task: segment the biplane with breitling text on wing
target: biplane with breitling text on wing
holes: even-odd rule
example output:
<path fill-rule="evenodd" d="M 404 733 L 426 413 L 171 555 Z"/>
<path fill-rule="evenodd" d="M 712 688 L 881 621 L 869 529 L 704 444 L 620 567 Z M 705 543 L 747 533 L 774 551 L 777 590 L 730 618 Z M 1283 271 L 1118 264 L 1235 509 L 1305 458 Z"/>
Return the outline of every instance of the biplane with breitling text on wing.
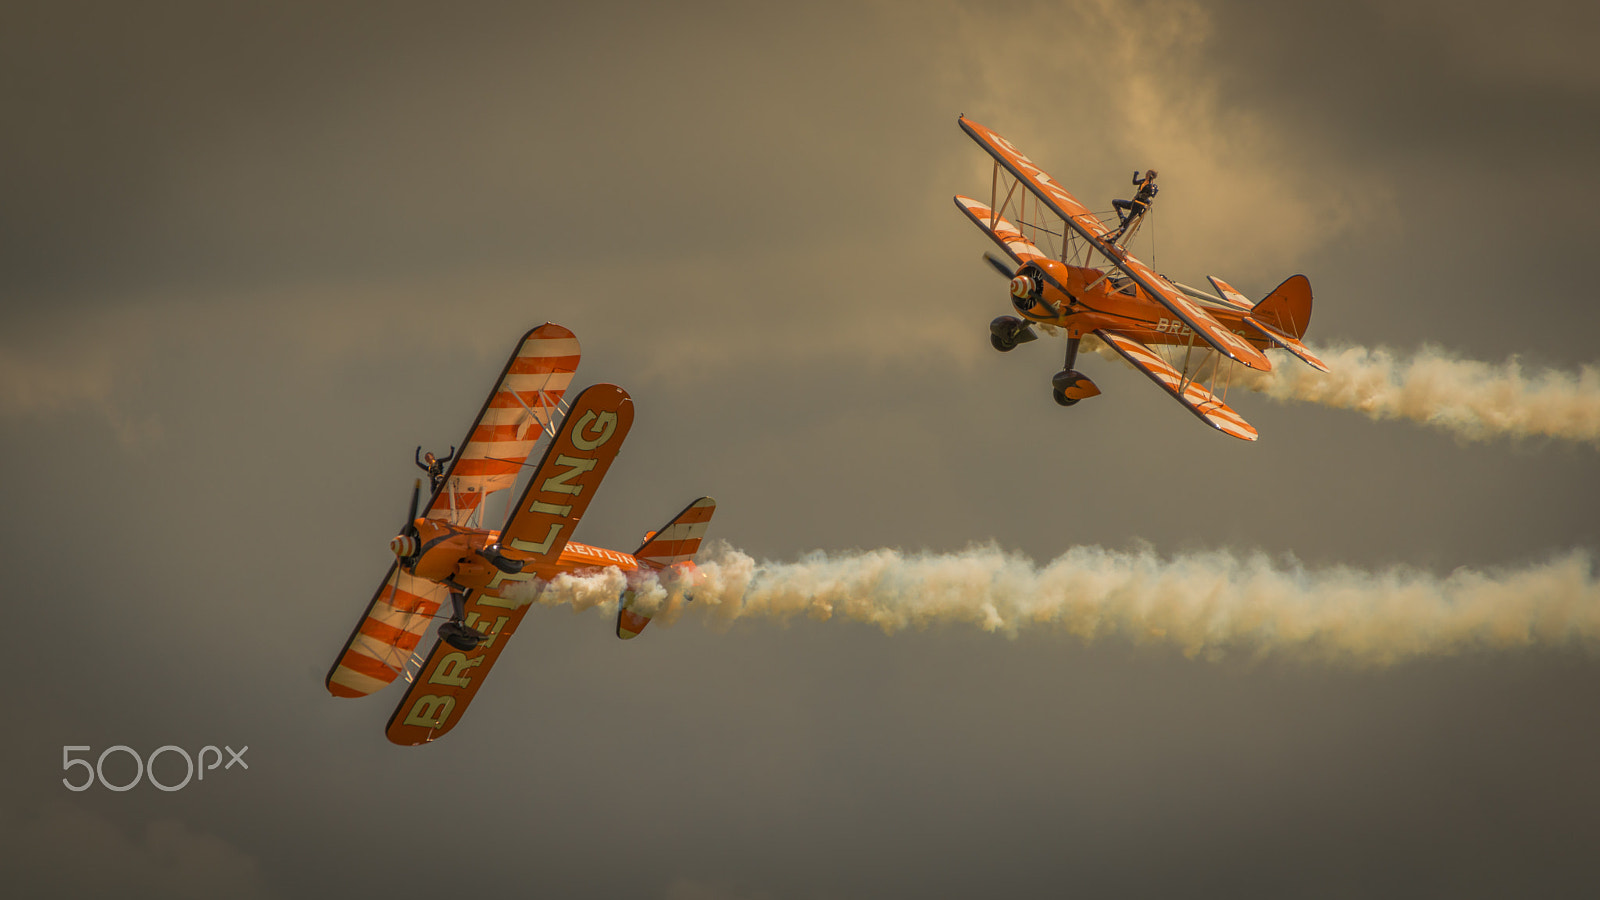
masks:
<path fill-rule="evenodd" d="M 1328 369 L 1302 342 L 1313 304 L 1309 282 L 1304 275 L 1293 275 L 1255 305 L 1225 282 L 1209 276 L 1215 294 L 1170 281 L 1130 254 L 1125 246 L 1149 210 L 1148 202 L 1138 203 L 1117 229 L 1108 226 L 997 133 L 962 116 L 960 127 L 995 160 L 989 203 L 957 195 L 956 206 L 997 244 L 1010 261 L 985 254 L 988 262 L 1009 279 L 1012 307 L 1022 316 L 1000 316 L 991 322 L 991 344 L 1003 353 L 1036 339 L 1035 324 L 1053 334 L 1063 330 L 1068 338 L 1064 368 L 1051 379 L 1055 402 L 1068 407 L 1101 391 L 1074 366 L 1082 337 L 1094 334 L 1208 425 L 1239 439 L 1254 441 L 1258 431 L 1223 401 L 1236 364 L 1265 372 L 1272 367 L 1263 350 L 1279 347 L 1321 371 Z"/>
<path fill-rule="evenodd" d="M 631 427 L 634 407 L 626 391 L 603 383 L 583 390 L 568 406 L 565 397 L 580 357 L 577 339 L 563 326 L 548 323 L 524 334 L 420 516 L 421 480 L 414 486 L 405 526 L 390 544 L 396 558 L 326 678 L 327 690 L 336 697 L 367 697 L 404 675 L 410 686 L 388 722 L 387 737 L 396 744 L 415 745 L 435 740 L 457 724 L 538 592 L 555 577 L 618 568 L 626 577 L 616 624 L 618 638 L 636 637 L 653 615 L 637 602 L 638 590 L 650 578 L 670 593 L 686 594 L 693 584 L 695 556 L 716 506 L 709 496 L 696 500 L 630 554 L 578 543 L 570 538 Z M 485 528 L 491 494 L 509 495 L 535 446 L 549 439 L 526 487 L 498 531 Z M 436 629 L 431 650 L 424 656 L 416 650 L 446 601 L 452 609 Z"/>

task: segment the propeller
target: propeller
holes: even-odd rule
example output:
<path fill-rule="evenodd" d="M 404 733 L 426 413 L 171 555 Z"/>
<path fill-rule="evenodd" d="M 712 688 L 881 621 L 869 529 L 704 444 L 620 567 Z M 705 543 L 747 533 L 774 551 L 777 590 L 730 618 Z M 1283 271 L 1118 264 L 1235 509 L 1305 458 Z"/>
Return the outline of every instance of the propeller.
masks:
<path fill-rule="evenodd" d="M 984 260 L 999 273 L 1008 280 L 1012 278 L 1015 274 L 1011 266 L 996 256 L 991 253 L 986 252 L 983 256 Z"/>
<path fill-rule="evenodd" d="M 1036 298 L 1039 292 L 1039 283 L 1035 278 L 1025 274 L 1026 266 L 1014 271 L 1005 261 L 990 253 L 984 253 L 984 260 L 1000 274 L 1011 282 L 1010 293 L 1020 301 L 1030 301 Z"/>
<path fill-rule="evenodd" d="M 413 561 L 420 549 L 420 535 L 415 525 L 420 499 L 421 478 L 415 480 L 407 517 L 400 533 L 391 540 L 390 548 L 403 565 Z"/>

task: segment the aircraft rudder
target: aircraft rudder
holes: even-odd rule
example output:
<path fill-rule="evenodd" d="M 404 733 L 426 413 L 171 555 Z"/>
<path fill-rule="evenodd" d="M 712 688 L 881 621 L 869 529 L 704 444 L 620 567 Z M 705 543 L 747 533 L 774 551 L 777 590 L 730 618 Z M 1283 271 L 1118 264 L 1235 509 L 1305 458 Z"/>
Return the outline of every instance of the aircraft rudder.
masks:
<path fill-rule="evenodd" d="M 1312 310 L 1312 293 L 1309 280 L 1304 274 L 1296 274 L 1288 278 L 1252 308 L 1250 315 L 1297 339 L 1303 337 L 1307 329 Z"/>

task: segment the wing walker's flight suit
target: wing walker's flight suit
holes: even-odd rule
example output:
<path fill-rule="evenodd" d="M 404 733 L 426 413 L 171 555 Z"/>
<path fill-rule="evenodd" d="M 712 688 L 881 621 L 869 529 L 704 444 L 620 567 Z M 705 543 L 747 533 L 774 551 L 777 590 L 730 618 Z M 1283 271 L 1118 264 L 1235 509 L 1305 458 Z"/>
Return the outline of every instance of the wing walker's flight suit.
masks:
<path fill-rule="evenodd" d="M 1136 169 L 1133 175 L 1132 183 L 1139 188 L 1132 200 L 1114 199 L 1112 204 L 1119 217 L 1119 225 L 1116 233 L 1120 235 L 1147 213 L 1155 196 L 1159 190 L 1155 183 L 1157 173 L 1154 169 L 1145 171 L 1143 177 Z"/>
<path fill-rule="evenodd" d="M 454 457 L 456 449 L 452 444 L 449 454 L 442 458 L 436 458 L 434 454 L 430 452 L 423 455 L 421 445 L 416 448 L 415 462 L 417 466 L 427 472 L 431 483 L 431 492 L 435 494 L 444 478 L 445 465 Z"/>

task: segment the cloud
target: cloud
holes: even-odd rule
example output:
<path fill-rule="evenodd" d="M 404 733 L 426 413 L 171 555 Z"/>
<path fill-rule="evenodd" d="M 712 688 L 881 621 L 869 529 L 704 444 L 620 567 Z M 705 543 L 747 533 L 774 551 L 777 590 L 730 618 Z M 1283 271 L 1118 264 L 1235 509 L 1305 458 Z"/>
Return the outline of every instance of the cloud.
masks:
<path fill-rule="evenodd" d="M 90 412 L 104 419 L 125 447 L 159 441 L 162 431 L 157 418 L 135 411 L 126 404 L 128 383 L 136 379 L 154 347 L 153 322 L 145 315 L 124 309 L 60 318 L 13 316 L 13 326 L 0 341 L 0 419 Z"/>
<path fill-rule="evenodd" d="M 1327 156 L 1311 137 L 1231 99 L 1223 85 L 1212 16 L 1204 5 L 1188 0 L 1130 3 L 1111 0 L 1078 0 L 1065 4 L 1026 4 L 963 14 L 960 53 L 986 84 L 982 122 L 1004 134 L 1092 209 L 1109 209 L 1108 188 L 1130 192 L 1127 171 L 1158 168 L 1165 188 L 1138 243 L 1153 242 L 1158 228 L 1169 222 L 1182 228 L 1181 246 L 1168 262 L 1225 267 L 1254 277 L 1294 267 L 1308 252 L 1359 226 L 1367 230 L 1395 229 L 1397 222 L 1392 189 L 1382 176 Z"/>
<path fill-rule="evenodd" d="M 6 846 L 4 875 L 9 888 L 29 897 L 224 898 L 269 898 L 256 860 L 220 838 L 192 831 L 182 823 L 168 818 L 147 822 L 140 832 L 132 835 L 109 820 L 88 811 L 60 804 L 49 807 L 32 819 L 0 817 L 0 842 Z"/>

